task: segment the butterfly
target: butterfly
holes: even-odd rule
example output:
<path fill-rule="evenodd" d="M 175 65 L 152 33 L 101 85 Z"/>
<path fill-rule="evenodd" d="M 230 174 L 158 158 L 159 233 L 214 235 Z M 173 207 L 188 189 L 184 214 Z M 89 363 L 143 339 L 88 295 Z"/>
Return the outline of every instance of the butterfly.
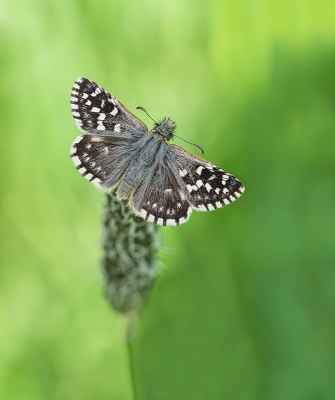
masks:
<path fill-rule="evenodd" d="M 117 199 L 129 199 L 128 204 L 134 214 L 156 224 L 166 226 L 177 226 L 186 222 L 193 211 L 211 211 L 229 204 L 241 196 L 245 188 L 236 178 L 207 161 L 185 150 L 180 146 L 167 143 L 174 135 L 175 123 L 167 117 L 160 123 L 156 123 L 150 132 L 145 124 L 133 114 L 117 99 L 94 82 L 84 78 L 79 78 L 74 83 L 71 95 L 71 109 L 76 125 L 84 134 L 76 138 L 71 145 L 70 155 L 77 170 L 89 181 L 102 191 L 108 193 L 117 187 Z"/>

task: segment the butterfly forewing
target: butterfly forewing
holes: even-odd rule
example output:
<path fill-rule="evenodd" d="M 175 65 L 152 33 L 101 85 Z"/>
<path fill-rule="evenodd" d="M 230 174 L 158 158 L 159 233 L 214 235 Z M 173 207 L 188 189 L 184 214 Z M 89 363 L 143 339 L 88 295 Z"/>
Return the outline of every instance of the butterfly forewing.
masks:
<path fill-rule="evenodd" d="M 170 145 L 168 148 L 168 158 L 170 167 L 174 170 L 176 176 L 183 188 L 185 196 L 196 211 L 210 211 L 224 206 L 229 204 L 241 196 L 244 191 L 244 187 L 241 182 L 231 175 L 205 160 L 186 151 L 182 148 L 176 145 Z"/>
<path fill-rule="evenodd" d="M 75 120 L 77 126 L 83 133 L 110 134 L 128 136 L 130 135 L 139 137 L 147 131 L 146 125 L 126 109 L 117 99 L 94 82 L 84 78 L 78 78 L 73 86 L 71 94 L 71 104 L 72 114 Z"/>

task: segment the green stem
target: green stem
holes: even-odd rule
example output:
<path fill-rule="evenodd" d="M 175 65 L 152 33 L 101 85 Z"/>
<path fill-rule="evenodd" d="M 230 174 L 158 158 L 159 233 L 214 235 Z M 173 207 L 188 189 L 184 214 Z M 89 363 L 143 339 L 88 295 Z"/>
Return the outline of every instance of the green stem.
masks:
<path fill-rule="evenodd" d="M 114 192 L 107 195 L 103 218 L 103 237 L 102 241 L 103 249 L 103 254 L 101 265 L 105 283 L 105 293 L 107 298 L 116 310 L 124 315 L 126 320 L 126 339 L 133 394 L 133 399 L 137 400 L 137 396 L 134 360 L 131 342 L 134 336 L 136 322 L 144 304 L 147 293 L 153 285 L 159 273 L 158 252 L 160 245 L 160 237 L 157 226 L 138 217 L 134 216 L 127 206 L 125 201 L 118 201 Z"/>
<path fill-rule="evenodd" d="M 129 368 L 131 377 L 131 381 L 133 396 L 133 400 L 138 400 L 137 391 L 136 381 L 135 372 L 134 358 L 133 355 L 132 343 L 131 341 L 127 341 L 128 358 L 129 364 Z"/>

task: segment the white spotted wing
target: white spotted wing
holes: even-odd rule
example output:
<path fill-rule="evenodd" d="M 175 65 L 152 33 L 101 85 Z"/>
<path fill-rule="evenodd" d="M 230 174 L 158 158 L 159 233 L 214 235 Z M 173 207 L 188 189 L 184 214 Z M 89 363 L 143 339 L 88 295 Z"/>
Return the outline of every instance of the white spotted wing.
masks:
<path fill-rule="evenodd" d="M 241 182 L 232 175 L 222 170 L 205 160 L 188 152 L 179 146 L 175 145 L 169 145 L 168 151 L 169 155 L 169 164 L 178 178 L 179 184 L 182 186 L 185 196 L 195 211 L 211 211 L 229 204 L 241 196 L 245 189 Z"/>

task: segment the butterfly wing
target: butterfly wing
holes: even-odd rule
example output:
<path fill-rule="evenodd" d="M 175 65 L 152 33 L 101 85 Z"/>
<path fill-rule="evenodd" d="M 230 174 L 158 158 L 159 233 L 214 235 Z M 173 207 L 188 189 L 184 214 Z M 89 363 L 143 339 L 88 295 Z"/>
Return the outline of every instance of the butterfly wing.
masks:
<path fill-rule="evenodd" d="M 77 126 L 83 133 L 104 134 L 122 136 L 135 136 L 139 137 L 148 131 L 146 125 L 128 110 L 117 99 L 94 82 L 84 78 L 78 78 L 73 86 L 71 94 L 71 104 L 72 114 L 75 120 Z"/>
<path fill-rule="evenodd" d="M 151 137 L 144 134 L 148 132 L 145 124 L 124 107 L 117 99 L 95 83 L 85 78 L 78 78 L 73 86 L 71 96 L 71 109 L 77 127 L 86 134 L 76 138 L 71 146 L 70 155 L 76 167 L 83 176 L 90 181 L 100 190 L 108 192 L 115 187 L 138 152 Z"/>
<path fill-rule="evenodd" d="M 170 226 L 175 226 L 186 222 L 189 218 L 192 212 L 192 208 L 185 196 L 181 185 L 173 172 L 167 163 L 167 156 L 166 149 L 167 145 L 162 145 L 156 156 L 156 160 L 153 166 L 130 197 L 129 205 L 136 215 L 140 216 L 149 221 L 159 225 Z"/>
<path fill-rule="evenodd" d="M 135 143 L 122 137 L 116 137 L 105 135 L 98 135 L 86 134 L 77 137 L 71 145 L 70 155 L 74 163 L 76 168 L 84 177 L 95 185 L 99 189 L 106 193 L 112 190 L 119 182 L 132 160 L 132 155 L 136 153 L 140 143 Z"/>
<path fill-rule="evenodd" d="M 241 196 L 245 189 L 240 181 L 230 174 L 220 169 L 214 165 L 203 159 L 190 153 L 179 146 L 175 145 L 168 145 L 167 157 L 170 168 L 174 171 L 176 178 L 183 189 L 185 196 L 194 209 L 198 211 L 210 211 L 224 206 L 229 204 Z"/>
<path fill-rule="evenodd" d="M 244 191 L 244 186 L 234 177 L 205 160 L 190 153 L 176 145 L 163 145 L 156 156 L 156 161 L 151 170 L 142 181 L 131 196 L 129 203 L 135 214 L 158 225 L 171 226 L 176 226 L 186 222 L 189 218 L 193 209 L 200 211 L 210 211 L 224 206 L 237 199 Z"/>

